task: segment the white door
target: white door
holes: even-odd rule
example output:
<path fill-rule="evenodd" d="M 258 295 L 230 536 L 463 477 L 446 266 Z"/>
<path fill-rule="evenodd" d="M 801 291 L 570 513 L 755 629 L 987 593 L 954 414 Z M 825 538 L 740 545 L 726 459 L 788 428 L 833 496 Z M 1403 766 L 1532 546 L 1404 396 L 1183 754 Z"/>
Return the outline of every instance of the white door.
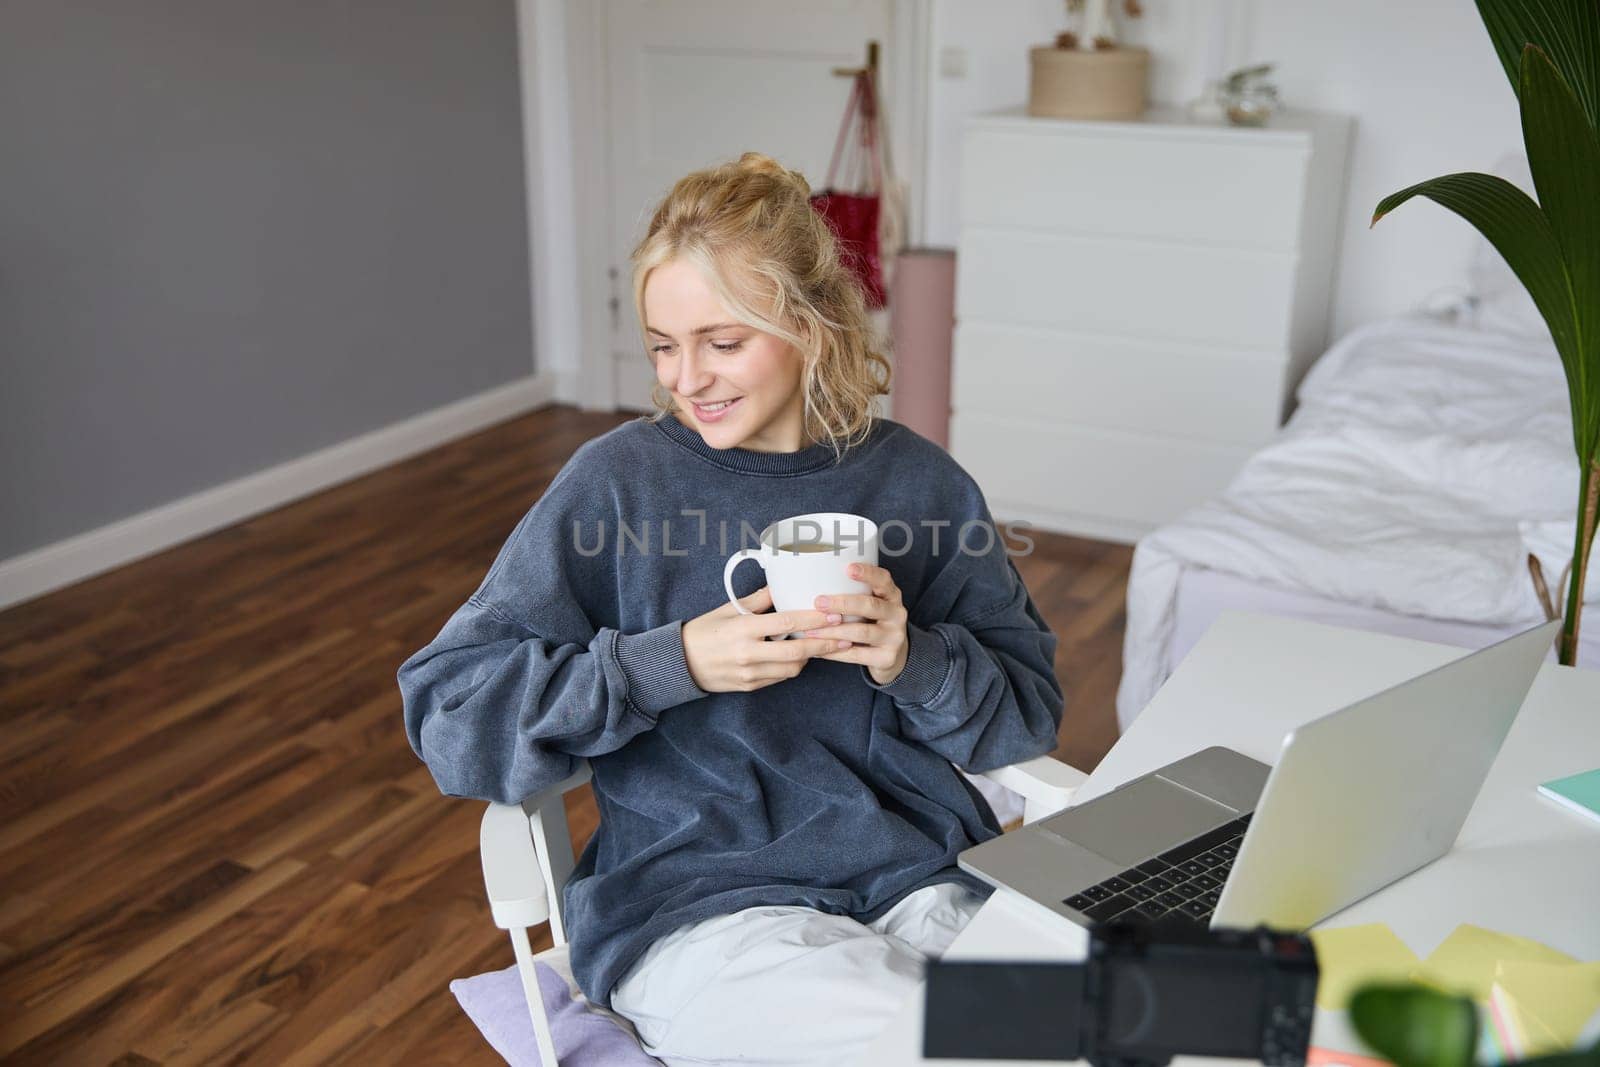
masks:
<path fill-rule="evenodd" d="M 653 207 L 677 179 L 694 170 L 737 158 L 744 151 L 760 151 L 805 174 L 814 189 L 822 188 L 851 81 L 831 74 L 835 67 L 862 67 L 869 39 L 887 48 L 890 40 L 892 0 L 832 0 L 822 3 L 769 0 L 606 0 L 604 11 L 609 114 L 610 236 L 613 306 L 610 353 L 620 409 L 650 410 L 653 377 L 632 305 L 629 253 L 642 235 Z M 880 57 L 879 90 L 887 95 L 887 60 Z"/>

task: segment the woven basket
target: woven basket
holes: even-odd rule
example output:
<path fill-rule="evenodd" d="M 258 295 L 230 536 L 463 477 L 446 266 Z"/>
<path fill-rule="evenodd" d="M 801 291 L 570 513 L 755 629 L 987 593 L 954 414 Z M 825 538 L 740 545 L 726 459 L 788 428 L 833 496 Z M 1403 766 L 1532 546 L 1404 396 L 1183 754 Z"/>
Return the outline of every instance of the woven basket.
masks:
<path fill-rule="evenodd" d="M 1150 55 L 1146 48 L 1120 47 L 1094 52 L 1042 46 L 1030 49 L 1030 87 L 1028 114 L 1034 116 L 1097 119 L 1136 118 L 1144 112 Z"/>

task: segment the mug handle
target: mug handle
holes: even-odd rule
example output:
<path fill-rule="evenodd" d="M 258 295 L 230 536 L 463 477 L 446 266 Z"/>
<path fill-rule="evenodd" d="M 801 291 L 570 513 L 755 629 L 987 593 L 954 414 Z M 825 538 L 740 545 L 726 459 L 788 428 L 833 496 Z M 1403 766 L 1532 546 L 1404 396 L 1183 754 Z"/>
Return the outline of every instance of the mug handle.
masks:
<path fill-rule="evenodd" d="M 762 549 L 746 548 L 730 556 L 725 565 L 724 574 L 725 590 L 729 599 L 740 614 L 754 614 L 741 604 L 733 589 L 732 582 L 732 576 L 737 566 L 746 559 L 753 559 L 765 571 Z"/>

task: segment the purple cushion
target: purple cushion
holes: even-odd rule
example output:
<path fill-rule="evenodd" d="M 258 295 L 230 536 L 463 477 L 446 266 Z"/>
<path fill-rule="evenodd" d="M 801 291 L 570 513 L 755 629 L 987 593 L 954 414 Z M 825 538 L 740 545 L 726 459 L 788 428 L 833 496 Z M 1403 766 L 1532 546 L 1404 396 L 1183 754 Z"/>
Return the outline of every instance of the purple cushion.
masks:
<path fill-rule="evenodd" d="M 560 1067 L 632 1067 L 661 1067 L 660 1062 L 642 1051 L 636 1040 L 612 1020 L 574 999 L 564 977 L 547 965 L 536 961 L 534 966 Z M 450 983 L 450 990 L 485 1038 L 512 1067 L 543 1067 L 516 965 Z"/>

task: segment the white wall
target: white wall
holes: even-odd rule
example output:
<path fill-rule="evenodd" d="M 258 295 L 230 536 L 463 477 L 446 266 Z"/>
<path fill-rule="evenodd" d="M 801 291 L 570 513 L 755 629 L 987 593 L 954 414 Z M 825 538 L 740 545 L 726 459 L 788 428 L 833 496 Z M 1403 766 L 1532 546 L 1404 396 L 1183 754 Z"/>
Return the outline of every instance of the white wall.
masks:
<path fill-rule="evenodd" d="M 1226 65 L 1271 61 L 1286 104 L 1356 115 L 1333 314 L 1335 336 L 1366 321 L 1406 311 L 1445 287 L 1461 285 L 1476 233 L 1462 219 L 1428 202 L 1414 202 L 1368 230 L 1372 209 L 1382 197 L 1419 180 L 1459 170 L 1492 170 L 1501 153 L 1522 148 L 1515 99 L 1474 6 L 1467 0 L 1342 0 L 1144 0 L 1145 18 L 1125 23 L 1127 40 L 1152 48 L 1152 100 L 1180 104 L 1196 94 L 1205 76 L 1207 13 L 1220 3 L 1235 10 L 1233 39 L 1225 43 Z M 924 245 L 955 246 L 958 228 L 961 124 L 967 114 L 1021 105 L 1027 100 L 1027 47 L 1050 42 L 1066 23 L 1060 0 L 934 0 L 928 143 L 929 180 Z M 941 74 L 941 55 L 947 47 L 965 50 L 966 74 L 958 79 Z"/>

